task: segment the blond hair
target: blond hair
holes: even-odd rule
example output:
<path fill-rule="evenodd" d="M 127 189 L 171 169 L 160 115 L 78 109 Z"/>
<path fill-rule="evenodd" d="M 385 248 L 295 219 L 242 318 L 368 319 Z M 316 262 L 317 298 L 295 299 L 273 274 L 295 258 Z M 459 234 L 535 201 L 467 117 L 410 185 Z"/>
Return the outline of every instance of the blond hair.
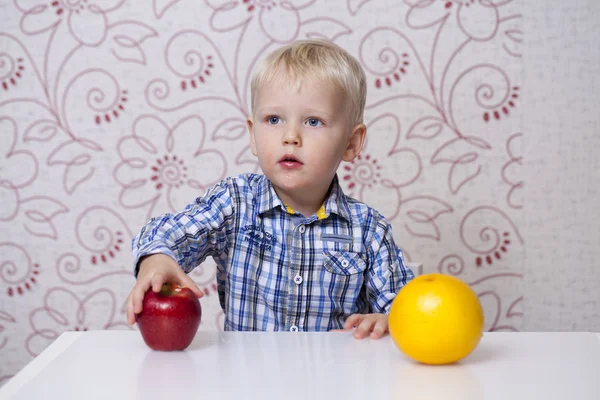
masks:
<path fill-rule="evenodd" d="M 252 112 L 256 110 L 257 93 L 263 83 L 272 79 L 280 66 L 284 66 L 288 79 L 292 78 L 299 84 L 306 79 L 315 79 L 332 84 L 336 89 L 341 89 L 350 101 L 350 118 L 355 125 L 363 122 L 363 114 L 366 98 L 366 79 L 364 71 L 356 58 L 334 43 L 321 40 L 299 40 L 276 50 L 267 56 L 255 70 L 251 83 L 251 100 Z"/>

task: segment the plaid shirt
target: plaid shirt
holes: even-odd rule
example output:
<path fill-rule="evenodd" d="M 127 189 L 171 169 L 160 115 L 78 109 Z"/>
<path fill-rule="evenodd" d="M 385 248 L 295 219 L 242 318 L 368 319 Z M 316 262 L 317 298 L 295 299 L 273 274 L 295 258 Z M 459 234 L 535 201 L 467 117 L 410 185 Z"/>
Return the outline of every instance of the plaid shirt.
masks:
<path fill-rule="evenodd" d="M 285 205 L 276 194 L 270 182 L 264 175 L 246 174 L 225 179 L 179 213 L 152 218 L 133 240 L 134 265 L 145 255 L 161 253 L 171 256 L 188 273 L 210 255 L 216 261 L 219 298 L 225 314 L 225 330 L 246 331 L 325 331 L 342 328 L 345 320 L 353 313 L 388 313 L 396 294 L 414 275 L 403 263 L 402 252 L 394 243 L 390 225 L 377 211 L 343 194 L 336 176 L 327 199 L 316 215 L 305 217 Z"/>

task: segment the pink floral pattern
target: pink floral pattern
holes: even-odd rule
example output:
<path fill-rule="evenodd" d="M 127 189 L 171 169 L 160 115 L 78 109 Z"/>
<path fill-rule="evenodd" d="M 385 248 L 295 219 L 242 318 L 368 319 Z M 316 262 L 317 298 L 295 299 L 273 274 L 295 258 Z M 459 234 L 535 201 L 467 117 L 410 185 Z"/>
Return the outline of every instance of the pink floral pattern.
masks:
<path fill-rule="evenodd" d="M 69 31 L 78 42 L 87 46 L 95 46 L 103 42 L 106 37 L 108 23 L 106 13 L 115 10 L 123 4 L 125 0 L 111 0 L 94 2 L 89 0 L 18 0 L 16 4 L 23 13 L 21 21 L 21 27 L 24 32 L 32 35 L 42 33 L 62 23 L 66 23 Z"/>
<path fill-rule="evenodd" d="M 120 195 L 121 204 L 125 207 L 135 208 L 147 204 L 151 204 L 150 213 L 158 200 L 165 199 L 172 211 L 185 205 L 186 199 L 180 194 L 181 190 L 188 188 L 201 192 L 225 177 L 225 161 L 220 153 L 214 150 L 204 148 L 205 127 L 202 119 L 192 116 L 187 117 L 177 123 L 174 127 L 170 128 L 159 118 L 151 116 L 143 116 L 134 123 L 133 134 L 125 137 L 119 142 L 118 151 L 121 161 L 115 169 L 115 179 L 123 188 Z"/>
<path fill-rule="evenodd" d="M 341 164 L 337 175 L 345 192 L 379 210 L 392 224 L 394 236 L 408 260 L 423 262 L 425 272 L 437 271 L 458 276 L 475 289 L 485 309 L 487 331 L 515 331 L 521 328 L 523 317 L 523 255 L 527 244 L 522 236 L 524 182 L 522 176 L 524 132 L 521 125 L 523 21 L 521 2 L 481 0 L 350 0 L 319 2 L 312 0 L 153 0 L 146 5 L 120 0 L 14 0 L 3 7 L 7 24 L 0 33 L 0 305 L 0 358 L 10 357 L 12 366 L 23 365 L 66 330 L 126 329 L 125 300 L 133 283 L 130 244 L 135 233 L 152 216 L 181 209 L 227 175 L 260 171 L 249 147 L 246 120 L 251 111 L 249 91 L 252 70 L 268 52 L 295 39 L 316 38 L 337 42 L 357 57 L 365 69 L 368 90 L 364 121 L 369 130 L 363 153 L 354 162 Z M 223 318 L 218 299 L 214 261 L 208 260 L 190 274 L 204 292 L 202 330 L 222 330 Z M 19 369 L 2 367 L 0 385 Z"/>
<path fill-rule="evenodd" d="M 107 289 L 101 289 L 94 291 L 84 298 L 80 298 L 73 292 L 65 288 L 58 287 L 50 289 L 44 296 L 41 307 L 36 308 L 30 313 L 29 321 L 33 332 L 25 340 L 28 351 L 35 357 L 64 331 L 85 331 L 93 329 L 108 329 L 112 327 L 116 308 L 116 300 L 113 293 Z"/>
<path fill-rule="evenodd" d="M 283 1 L 273 0 L 242 0 L 232 1 L 228 0 L 222 1 L 212 0 L 208 0 L 207 3 L 214 11 L 211 20 L 211 24 L 216 31 L 226 31 L 238 28 L 257 18 L 261 29 L 265 35 L 276 42 L 285 43 L 293 40 L 297 38 L 299 32 L 300 20 L 300 16 L 299 12 L 313 4 L 316 0 L 287 0 Z"/>
<path fill-rule="evenodd" d="M 19 209 L 19 189 L 26 187 L 35 180 L 37 173 L 37 160 L 31 152 L 17 149 L 17 127 L 15 121 L 9 118 L 0 117 L 0 148 L 3 149 L 0 155 L 0 197 L 4 206 L 0 208 L 0 221 L 8 221 L 15 217 Z"/>
<path fill-rule="evenodd" d="M 2 67 L 0 70 L 0 79 L 3 91 L 7 91 L 11 88 L 17 85 L 20 80 L 22 79 L 25 72 L 24 59 L 19 57 L 18 59 L 14 60 L 4 55 L 0 61 Z"/>
<path fill-rule="evenodd" d="M 0 242 L 0 281 L 2 289 L 2 295 L 9 298 L 19 296 L 28 295 L 37 288 L 38 281 L 41 269 L 39 264 L 31 259 L 25 248 L 15 243 L 9 242 Z"/>

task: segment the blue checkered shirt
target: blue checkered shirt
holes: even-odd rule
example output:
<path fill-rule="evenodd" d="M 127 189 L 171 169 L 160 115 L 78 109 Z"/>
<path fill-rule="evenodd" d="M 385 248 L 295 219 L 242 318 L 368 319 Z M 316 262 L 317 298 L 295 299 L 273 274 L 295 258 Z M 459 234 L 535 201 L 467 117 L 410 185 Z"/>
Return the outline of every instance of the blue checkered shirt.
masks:
<path fill-rule="evenodd" d="M 345 320 L 353 313 L 388 313 L 395 295 L 414 275 L 403 263 L 402 252 L 394 243 L 391 226 L 378 212 L 364 204 L 343 194 L 336 175 L 325 203 L 315 215 L 305 217 L 287 206 L 280 200 L 270 182 L 264 175 L 245 174 L 225 179 L 179 213 L 152 218 L 133 240 L 134 265 L 145 255 L 160 253 L 172 256 L 187 274 L 211 255 L 216 263 L 219 300 L 225 314 L 224 329 L 238 331 L 325 331 L 342 328 Z"/>

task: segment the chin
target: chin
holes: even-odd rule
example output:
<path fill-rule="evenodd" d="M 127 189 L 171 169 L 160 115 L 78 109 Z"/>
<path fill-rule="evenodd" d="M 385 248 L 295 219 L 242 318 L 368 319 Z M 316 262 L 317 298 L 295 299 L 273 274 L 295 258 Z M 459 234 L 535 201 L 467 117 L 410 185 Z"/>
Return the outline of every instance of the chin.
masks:
<path fill-rule="evenodd" d="M 288 191 L 306 190 L 309 186 L 300 182 L 296 182 L 292 180 L 287 181 L 285 180 L 281 180 L 272 183 L 276 186 L 281 189 Z"/>
<path fill-rule="evenodd" d="M 265 175 L 272 183 L 275 187 L 288 192 L 311 190 L 318 189 L 323 182 L 321 175 L 317 180 L 315 177 L 298 174 L 296 171 L 289 172 L 283 171 L 278 171 L 274 174 L 272 170 L 270 173 L 265 173 Z M 328 181 L 326 185 L 327 187 L 333 178 L 333 175 Z"/>
<path fill-rule="evenodd" d="M 285 176 L 283 177 L 276 177 L 273 179 L 269 178 L 275 187 L 288 192 L 296 191 L 301 190 L 305 190 L 311 187 L 310 182 L 303 179 L 299 179 L 296 177 L 289 177 Z"/>

